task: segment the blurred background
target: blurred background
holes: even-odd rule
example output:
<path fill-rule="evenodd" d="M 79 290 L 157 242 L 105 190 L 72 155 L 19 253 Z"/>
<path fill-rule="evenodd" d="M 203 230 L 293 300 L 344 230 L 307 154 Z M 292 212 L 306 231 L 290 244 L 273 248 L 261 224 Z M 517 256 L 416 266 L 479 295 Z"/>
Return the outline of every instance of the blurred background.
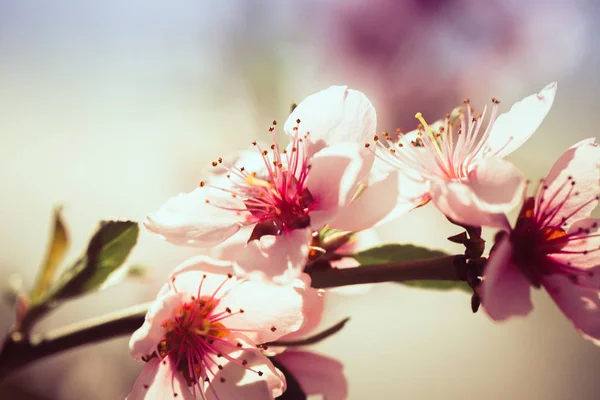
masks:
<path fill-rule="evenodd" d="M 416 110 L 432 121 L 469 97 L 479 109 L 495 95 L 506 111 L 511 104 L 556 79 L 560 83 L 555 105 L 539 131 L 510 158 L 533 179 L 543 177 L 558 155 L 577 140 L 597 135 L 597 94 L 600 87 L 600 9 L 592 0 L 547 1 L 489 0 L 420 0 L 190 1 L 108 0 L 104 2 L 0 0 L 0 222 L 0 283 L 17 273 L 30 286 L 45 252 L 53 207 L 62 203 L 73 240 L 71 260 L 79 254 L 100 219 L 114 217 L 140 220 L 177 192 L 193 190 L 212 159 L 246 147 L 249 142 L 266 134 L 272 119 L 285 120 L 291 103 L 336 83 L 364 91 L 377 107 L 380 130 L 413 129 Z M 355 297 L 329 296 L 325 327 L 348 315 L 353 318 L 340 334 L 314 347 L 316 351 L 341 360 L 345 365 L 351 399 L 599 399 L 600 349 L 581 338 L 543 292 L 534 293 L 535 310 L 529 318 L 494 325 L 483 313 L 472 315 L 468 296 L 460 292 L 432 293 L 386 283 L 367 295 Z M 141 367 L 128 356 L 127 337 L 51 357 L 20 371 L 0 384 L 1 399 L 124 399 Z M 38 329 L 52 328 L 152 299 L 165 276 L 177 263 L 199 251 L 171 246 L 144 231 L 130 261 L 155 267 L 147 281 L 131 281 L 64 306 L 45 319 Z M 444 238 L 459 232 L 429 205 L 377 229 L 384 242 L 410 242 L 451 251 L 461 251 Z M 8 330 L 14 317 L 11 306 L 0 304 L 0 333 Z"/>

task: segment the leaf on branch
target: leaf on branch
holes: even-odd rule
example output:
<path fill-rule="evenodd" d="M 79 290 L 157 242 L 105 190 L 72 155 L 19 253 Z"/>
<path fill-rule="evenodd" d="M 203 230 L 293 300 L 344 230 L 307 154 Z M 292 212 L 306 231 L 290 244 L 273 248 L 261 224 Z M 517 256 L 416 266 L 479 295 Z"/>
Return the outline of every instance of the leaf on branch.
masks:
<path fill-rule="evenodd" d="M 81 257 L 61 274 L 56 281 L 37 298 L 29 304 L 27 311 L 23 315 L 22 320 L 18 321 L 18 328 L 27 334 L 31 328 L 37 321 L 54 308 L 62 301 L 96 290 L 100 290 L 109 282 L 119 280 L 120 275 L 127 276 L 127 270 L 120 270 L 136 243 L 139 233 L 139 228 L 137 222 L 127 221 L 103 221 L 98 229 L 91 239 L 85 252 Z"/>
<path fill-rule="evenodd" d="M 379 264 L 389 262 L 396 262 L 409 261 L 432 258 L 445 256 L 449 254 L 442 251 L 428 249 L 420 246 L 400 244 L 384 244 L 384 245 L 359 252 L 352 256 L 362 265 Z"/>
<path fill-rule="evenodd" d="M 373 248 L 354 254 L 353 257 L 362 265 L 380 264 L 384 263 L 410 261 L 440 257 L 447 256 L 448 254 L 439 250 L 433 250 L 423 247 L 406 244 L 386 244 L 381 246 Z M 458 281 L 432 280 L 411 280 L 407 281 L 397 282 L 404 285 L 417 288 L 443 290 L 460 289 L 472 294 L 472 290 L 466 282 Z"/>
<path fill-rule="evenodd" d="M 54 224 L 52 232 L 52 236 L 50 241 L 45 260 L 40 270 L 35 284 L 31 292 L 31 297 L 34 301 L 43 295 L 52 284 L 57 270 L 64 258 L 67 252 L 69 245 L 69 237 L 67 229 L 62 219 L 62 207 L 56 207 L 54 211 Z"/>
<path fill-rule="evenodd" d="M 123 265 L 137 241 L 139 230 L 137 223 L 130 221 L 103 221 L 89 243 L 85 254 L 60 276 L 50 295 L 52 300 L 62 300 L 74 297 L 101 288 L 105 281 Z"/>

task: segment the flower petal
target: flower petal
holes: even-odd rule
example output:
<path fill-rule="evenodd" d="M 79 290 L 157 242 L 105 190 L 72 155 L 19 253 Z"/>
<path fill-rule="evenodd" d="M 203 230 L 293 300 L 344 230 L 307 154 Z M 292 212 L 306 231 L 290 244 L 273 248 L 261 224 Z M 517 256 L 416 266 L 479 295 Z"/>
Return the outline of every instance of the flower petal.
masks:
<path fill-rule="evenodd" d="M 600 219 L 588 218 L 576 222 L 572 224 L 568 231 L 569 239 L 566 245 L 556 252 L 550 255 L 554 259 L 562 263 L 572 265 L 581 268 L 591 268 L 600 265 Z"/>
<path fill-rule="evenodd" d="M 230 362 L 224 357 L 220 358 L 219 363 L 223 368 L 218 370 L 215 376 L 211 381 L 212 389 L 206 384 L 205 394 L 207 398 L 213 400 L 236 399 L 243 399 L 270 400 L 280 396 L 285 390 L 285 378 L 281 372 L 273 366 L 272 362 L 257 349 L 246 345 L 244 349 L 237 349 L 233 351 L 230 345 L 216 345 L 216 348 L 229 357 L 234 359 L 238 363 Z M 245 343 L 241 337 L 236 343 Z"/>
<path fill-rule="evenodd" d="M 543 195 L 545 201 L 542 205 L 543 213 L 548 217 L 547 226 L 555 225 L 567 228 L 571 223 L 588 217 L 598 203 L 597 197 L 600 190 L 600 146 L 593 141 L 596 139 L 590 138 L 577 143 L 562 154 L 560 158 L 556 161 L 543 182 L 548 186 Z"/>
<path fill-rule="evenodd" d="M 231 257 L 234 261 L 234 269 L 238 275 L 258 280 L 262 279 L 271 280 L 284 284 L 288 283 L 299 277 L 308 259 L 311 229 L 296 229 L 294 230 L 284 231 L 279 235 L 266 235 L 257 240 L 252 240 L 236 255 Z"/>
<path fill-rule="evenodd" d="M 491 212 L 507 213 L 516 207 L 522 199 L 526 184 L 523 174 L 511 163 L 501 159 L 492 158 L 485 160 L 477 165 L 473 170 L 469 172 L 466 183 L 477 197 L 478 201 L 487 210 Z"/>
<path fill-rule="evenodd" d="M 345 143 L 325 148 L 317 153 L 311 160 L 311 169 L 307 179 L 306 184 L 313 198 L 313 202 L 310 214 L 311 226 L 317 231 L 334 219 L 340 208 L 349 203 L 370 170 L 372 162 L 364 158 L 359 145 Z"/>
<path fill-rule="evenodd" d="M 509 229 L 508 221 L 504 213 L 509 211 L 517 204 L 524 189 L 524 180 L 519 180 L 517 173 L 498 176 L 500 185 L 492 179 L 497 176 L 494 172 L 492 165 L 505 165 L 503 160 L 489 159 L 469 175 L 469 180 L 463 183 L 436 179 L 431 181 L 431 193 L 434 204 L 448 217 L 460 223 L 473 226 L 486 226 L 504 229 Z M 498 193 L 504 188 L 508 194 Z M 502 182 L 507 186 L 501 186 Z M 482 172 L 478 170 L 483 167 Z"/>
<path fill-rule="evenodd" d="M 328 224 L 333 229 L 349 231 L 359 231 L 373 227 L 389 215 L 394 210 L 398 211 L 400 192 L 398 176 L 399 172 L 394 172 L 385 179 L 374 183 L 368 186 L 360 192 L 358 196 L 345 206 L 341 208 L 334 221 Z M 407 212 L 415 206 L 412 202 L 410 203 L 406 202 L 407 207 L 402 208 Z"/>
<path fill-rule="evenodd" d="M 586 338 L 593 340 L 596 344 L 600 344 L 600 290 L 596 288 L 587 288 L 579 286 L 575 284 L 565 276 L 557 274 L 554 274 L 543 277 L 542 283 L 552 298 L 568 319 L 572 322 L 576 329 L 582 332 Z M 596 271 L 599 275 L 600 271 Z"/>
<path fill-rule="evenodd" d="M 531 95 L 514 104 L 508 112 L 501 115 L 496 119 L 489 136 L 482 150 L 483 155 L 489 154 L 495 157 L 503 157 L 511 153 L 522 145 L 539 127 L 552 106 L 555 97 L 557 86 L 556 81 L 544 87 L 539 93 Z"/>
<path fill-rule="evenodd" d="M 151 303 L 142 326 L 135 331 L 130 339 L 129 346 L 131 355 L 138 360 L 145 356 L 151 355 L 155 350 L 158 344 L 162 340 L 164 333 L 164 329 L 162 325 L 166 320 L 170 319 L 174 312 L 179 309 L 185 301 L 185 295 L 176 293 L 168 293 L 158 297 L 155 301 Z"/>
<path fill-rule="evenodd" d="M 377 119 L 376 112 L 372 104 L 364 94 L 358 91 L 349 89 L 345 86 L 333 86 L 308 97 L 297 106 L 295 110 L 291 113 L 284 126 L 285 132 L 293 137 L 297 132 L 293 129 L 298 126 L 298 133 L 302 138 L 310 132 L 306 140 L 310 142 L 309 156 L 327 146 L 348 142 L 363 145 L 376 134 Z M 298 125 L 297 120 L 302 121 Z"/>
<path fill-rule="evenodd" d="M 533 308 L 530 298 L 530 285 L 527 279 L 519 270 L 512 260 L 513 250 L 508 237 L 504 237 L 501 241 L 496 244 L 496 247 L 491 255 L 484 271 L 484 276 L 481 286 L 482 304 L 487 314 L 493 319 L 497 321 L 502 321 L 514 316 L 526 316 Z"/>
<path fill-rule="evenodd" d="M 326 400 L 345 400 L 348 396 L 348 384 L 343 371 L 343 364 L 336 360 L 312 352 L 302 351 L 291 351 L 289 350 L 274 358 L 279 362 L 291 373 L 298 382 L 300 386 L 307 396 L 315 395 Z"/>
<path fill-rule="evenodd" d="M 237 328 L 243 327 L 245 335 L 254 343 L 258 344 L 273 341 L 300 328 L 304 320 L 303 309 L 305 298 L 310 291 L 315 290 L 308 288 L 302 280 L 296 280 L 292 285 L 279 285 L 260 281 L 247 280 L 239 283 L 234 290 L 229 291 L 221 300 L 215 311 L 224 311 L 228 308 L 235 312 L 226 318 L 226 327 Z M 240 309 L 244 311 L 235 313 Z"/>
<path fill-rule="evenodd" d="M 281 341 L 288 341 L 295 340 L 307 336 L 318 327 L 322 320 L 325 302 L 325 291 L 311 288 L 310 285 L 311 280 L 309 275 L 303 273 L 300 278 L 302 281 L 306 290 L 303 291 L 303 310 L 304 320 L 301 327 L 297 330 L 286 335 L 280 338 Z M 270 349 L 273 350 L 272 346 Z"/>
<path fill-rule="evenodd" d="M 182 376 L 176 370 L 169 359 L 159 360 L 158 358 L 154 358 L 145 364 L 133 385 L 133 388 L 125 400 L 160 400 L 174 398 L 180 398 L 184 400 L 191 400 L 196 398 Z"/>
<path fill-rule="evenodd" d="M 213 246 L 224 241 L 239 230 L 244 218 L 234 211 L 226 210 L 220 207 L 239 208 L 244 204 L 232 204 L 232 199 L 224 195 L 217 190 L 206 187 L 202 187 L 188 193 L 183 193 L 168 200 L 156 213 L 147 216 L 144 224 L 148 230 L 161 235 L 169 242 L 179 245 L 205 247 Z M 206 203 L 207 199 L 211 203 Z"/>

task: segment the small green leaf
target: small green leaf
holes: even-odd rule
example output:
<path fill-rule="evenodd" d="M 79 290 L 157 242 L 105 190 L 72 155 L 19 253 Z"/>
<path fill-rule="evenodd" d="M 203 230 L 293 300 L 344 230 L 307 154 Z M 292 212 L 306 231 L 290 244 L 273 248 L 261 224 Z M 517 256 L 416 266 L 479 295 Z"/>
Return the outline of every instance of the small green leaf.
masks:
<path fill-rule="evenodd" d="M 54 211 L 54 224 L 51 238 L 45 260 L 38 275 L 36 282 L 31 292 L 31 297 L 34 301 L 43 295 L 52 283 L 57 270 L 67 252 L 69 244 L 69 236 L 65 225 L 62 220 L 61 211 L 61 207 L 56 207 Z"/>
<path fill-rule="evenodd" d="M 80 258 L 61 274 L 57 280 L 38 298 L 31 302 L 30 306 L 20 322 L 18 328 L 27 334 L 35 323 L 63 301 L 92 291 L 102 289 L 108 279 L 112 276 L 117 281 L 118 275 L 127 275 L 127 270 L 124 274 L 119 269 L 124 263 L 137 241 L 139 230 L 137 223 L 130 221 L 103 221 L 98 229 L 91 239 L 85 252 Z"/>
<path fill-rule="evenodd" d="M 50 296 L 52 300 L 64 300 L 100 288 L 110 275 L 123 265 L 137 241 L 139 230 L 137 223 L 130 221 L 103 221 L 89 243 L 85 254 L 59 278 Z"/>
<path fill-rule="evenodd" d="M 355 254 L 353 257 L 362 265 L 375 264 L 379 264 L 387 262 L 395 262 L 408 261 L 432 258 L 445 256 L 449 254 L 442 251 L 429 249 L 422 247 L 412 245 L 396 244 L 386 244 L 381 246 L 372 248 Z"/>
<path fill-rule="evenodd" d="M 410 261 L 424 259 L 447 256 L 448 254 L 439 250 L 433 250 L 418 246 L 405 244 L 386 244 L 379 247 L 372 248 L 355 254 L 353 257 L 362 265 L 380 264 L 390 262 L 395 262 Z M 407 281 L 397 282 L 404 285 L 417 288 L 443 290 L 459 289 L 472 293 L 472 290 L 466 282 L 458 281 L 434 280 L 411 280 Z"/>
<path fill-rule="evenodd" d="M 471 294 L 473 291 L 467 283 L 468 282 L 458 281 L 434 280 L 413 280 L 409 281 L 398 282 L 407 286 L 417 288 L 425 289 L 446 290 L 458 289 L 463 290 Z"/>

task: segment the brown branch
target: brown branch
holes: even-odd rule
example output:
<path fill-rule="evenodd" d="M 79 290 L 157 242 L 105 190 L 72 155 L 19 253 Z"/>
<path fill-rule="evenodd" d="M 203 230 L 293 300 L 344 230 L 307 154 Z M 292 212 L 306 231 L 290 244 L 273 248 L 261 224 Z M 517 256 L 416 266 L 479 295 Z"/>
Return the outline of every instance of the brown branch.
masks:
<path fill-rule="evenodd" d="M 143 324 L 148 304 L 141 304 L 119 311 L 71 325 L 45 333 L 33 335 L 28 339 L 19 332 L 13 332 L 7 336 L 0 352 L 0 379 L 33 361 L 73 348 L 125 335 L 129 335 Z"/>
<path fill-rule="evenodd" d="M 48 332 L 27 337 L 18 331 L 13 331 L 7 336 L 0 352 L 0 379 L 33 361 L 79 346 L 91 344 L 120 336 L 129 335 L 143 324 L 148 304 L 142 304 L 133 307 Z M 331 269 L 319 270 L 311 272 L 312 282 L 312 288 L 327 288 L 367 283 L 374 283 L 391 281 L 424 280 L 459 280 L 454 262 L 456 256 L 446 256 L 438 258 L 397 263 L 387 263 L 375 265 L 369 265 L 346 269 Z M 343 321 L 340 326 L 332 327 L 339 329 L 347 321 Z M 327 331 L 323 334 L 331 334 Z"/>
<path fill-rule="evenodd" d="M 373 265 L 367 265 L 353 268 L 343 269 L 335 269 L 333 268 L 313 271 L 310 275 L 312 279 L 311 286 L 315 288 L 328 288 L 358 284 L 388 282 L 399 282 L 413 280 L 442 280 L 459 281 L 456 270 L 455 261 L 456 256 L 447 256 L 437 258 L 400 262 L 395 262 Z"/>

